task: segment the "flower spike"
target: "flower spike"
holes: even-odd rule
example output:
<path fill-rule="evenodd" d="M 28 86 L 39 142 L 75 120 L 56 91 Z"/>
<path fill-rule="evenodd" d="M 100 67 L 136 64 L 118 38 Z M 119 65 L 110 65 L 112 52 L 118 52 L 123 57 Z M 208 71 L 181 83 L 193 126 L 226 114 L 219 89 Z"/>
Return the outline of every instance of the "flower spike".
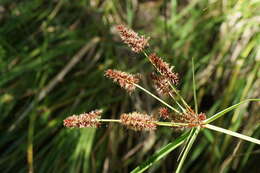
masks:
<path fill-rule="evenodd" d="M 139 78 L 138 75 L 136 75 L 128 74 L 128 73 L 116 70 L 109 69 L 105 72 L 105 76 L 111 79 L 113 79 L 114 82 L 118 83 L 121 87 L 125 89 L 129 92 L 131 92 L 135 90 L 136 86 L 133 84 L 137 84 L 139 82 Z"/>
<path fill-rule="evenodd" d="M 116 28 L 119 33 L 120 36 L 124 43 L 128 44 L 129 48 L 130 46 L 132 50 L 133 51 L 137 53 L 142 52 L 145 47 L 149 45 L 148 43 L 149 39 L 150 38 L 146 38 L 143 36 L 138 36 L 138 34 L 132 30 L 127 28 L 123 25 L 118 25 Z"/>

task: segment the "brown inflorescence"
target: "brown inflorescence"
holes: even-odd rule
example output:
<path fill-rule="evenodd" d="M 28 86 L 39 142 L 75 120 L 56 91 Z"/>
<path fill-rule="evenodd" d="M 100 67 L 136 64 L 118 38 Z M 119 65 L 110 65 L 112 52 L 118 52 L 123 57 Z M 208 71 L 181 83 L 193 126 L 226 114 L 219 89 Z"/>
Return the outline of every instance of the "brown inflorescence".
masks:
<path fill-rule="evenodd" d="M 74 128 L 83 128 L 94 127 L 98 127 L 100 126 L 100 122 L 97 120 L 99 119 L 102 112 L 102 110 L 95 110 L 88 113 L 84 113 L 77 116 L 78 115 L 74 115 L 67 117 L 64 121 L 63 119 L 64 125 L 65 127 Z"/>
<path fill-rule="evenodd" d="M 186 113 L 180 114 L 182 115 L 177 115 L 173 117 L 173 121 L 179 123 L 183 123 L 187 124 L 187 127 L 196 127 L 198 126 L 203 127 L 203 122 L 206 118 L 206 117 L 205 113 L 196 114 L 191 108 L 189 108 Z"/>
<path fill-rule="evenodd" d="M 138 36 L 138 34 L 132 30 L 127 28 L 123 25 L 118 25 L 116 28 L 119 33 L 120 36 L 124 43 L 128 44 L 129 48 L 130 46 L 132 50 L 137 53 L 142 52 L 145 47 L 149 45 L 148 43 L 149 39 L 150 38 L 146 38 L 143 36 Z"/>
<path fill-rule="evenodd" d="M 164 119 L 169 119 L 170 117 L 170 113 L 168 109 L 169 108 L 163 107 L 159 109 L 159 116 Z"/>
<path fill-rule="evenodd" d="M 154 73 L 152 73 L 151 77 L 154 84 L 154 86 L 157 91 L 160 95 L 168 95 L 171 90 L 170 86 L 169 85 L 168 80 L 165 76 L 157 75 Z"/>
<path fill-rule="evenodd" d="M 105 72 L 105 76 L 111 79 L 113 79 L 114 82 L 118 83 L 121 87 L 125 89 L 129 92 L 133 92 L 131 91 L 135 90 L 136 86 L 133 84 L 137 84 L 139 82 L 139 78 L 138 75 L 136 75 L 128 74 L 128 73 L 116 70 L 109 69 Z"/>
<path fill-rule="evenodd" d="M 149 59 L 156 69 L 164 76 L 170 81 L 174 84 L 177 84 L 178 82 L 178 74 L 173 72 L 172 73 L 173 66 L 171 66 L 167 63 L 165 62 L 159 57 L 154 53 L 153 53 L 149 55 Z"/>
<path fill-rule="evenodd" d="M 126 126 L 126 127 L 136 131 L 146 131 L 155 130 L 157 125 L 155 123 L 155 119 L 154 119 L 150 116 L 149 115 L 136 112 L 132 112 L 134 113 L 129 113 L 127 114 L 125 113 L 120 116 L 121 123 Z"/>

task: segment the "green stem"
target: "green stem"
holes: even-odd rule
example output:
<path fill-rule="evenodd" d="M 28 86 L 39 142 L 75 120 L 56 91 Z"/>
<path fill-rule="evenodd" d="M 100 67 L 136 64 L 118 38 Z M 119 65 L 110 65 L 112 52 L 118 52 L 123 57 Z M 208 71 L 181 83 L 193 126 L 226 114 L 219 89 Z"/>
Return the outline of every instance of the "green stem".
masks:
<path fill-rule="evenodd" d="M 155 121 L 154 123 L 160 126 L 175 127 L 186 127 L 189 125 L 185 123 L 181 123 L 167 122 L 161 122 Z"/>
<path fill-rule="evenodd" d="M 186 111 L 181 105 L 174 97 L 170 91 L 169 94 L 171 97 L 173 99 L 183 112 L 184 113 L 186 113 Z"/>
<path fill-rule="evenodd" d="M 152 122 L 160 126 L 173 127 L 186 127 L 189 125 L 186 123 L 180 123 L 168 122 L 154 121 Z M 119 119 L 98 119 L 99 122 L 108 123 L 121 123 L 121 120 Z"/>
<path fill-rule="evenodd" d="M 121 123 L 121 120 L 117 119 L 98 119 L 99 122 L 108 122 Z"/>
<path fill-rule="evenodd" d="M 159 101 L 174 111 L 179 114 L 181 114 L 178 110 L 173 107 L 158 97 L 153 94 L 149 91 L 142 87 L 137 84 L 134 84 L 134 85 L 145 92 Z"/>
<path fill-rule="evenodd" d="M 177 95 L 183 103 L 188 110 L 189 108 L 189 106 L 183 98 L 175 88 L 170 82 L 168 82 L 172 89 Z"/>

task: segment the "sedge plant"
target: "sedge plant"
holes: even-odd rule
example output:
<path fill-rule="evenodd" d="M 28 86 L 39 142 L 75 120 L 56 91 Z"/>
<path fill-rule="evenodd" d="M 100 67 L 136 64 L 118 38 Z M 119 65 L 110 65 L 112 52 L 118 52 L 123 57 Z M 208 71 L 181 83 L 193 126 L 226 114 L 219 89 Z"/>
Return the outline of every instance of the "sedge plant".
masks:
<path fill-rule="evenodd" d="M 106 70 L 104 75 L 118 84 L 129 93 L 134 92 L 138 88 L 158 101 L 162 106 L 157 112 L 159 118 L 156 118 L 156 116 L 141 112 L 133 112 L 121 114 L 119 119 L 101 119 L 102 110 L 98 109 L 90 112 L 77 115 L 68 116 L 64 121 L 64 126 L 70 128 L 97 128 L 103 123 L 117 123 L 122 125 L 129 129 L 137 131 L 150 131 L 155 130 L 160 126 L 162 126 L 177 129 L 186 129 L 183 134 L 172 142 L 162 148 L 142 164 L 136 167 L 132 172 L 143 172 L 173 150 L 185 143 L 185 146 L 180 154 L 176 171 L 177 173 L 181 171 L 182 166 L 188 153 L 201 129 L 205 128 L 232 136 L 250 142 L 260 145 L 260 140 L 252 137 L 210 124 L 228 112 L 247 102 L 254 101 L 260 101 L 260 99 L 247 99 L 225 109 L 213 115 L 207 115 L 204 113 L 199 113 L 196 98 L 196 89 L 194 67 L 194 63 L 192 58 L 193 82 L 193 90 L 195 107 L 193 110 L 191 107 L 185 100 L 177 89 L 177 85 L 179 82 L 179 74 L 173 71 L 174 67 L 167 63 L 149 48 L 149 38 L 143 36 L 139 36 L 137 33 L 123 25 L 118 25 L 116 28 L 123 42 L 127 44 L 135 53 L 142 53 L 150 62 L 156 71 L 151 74 L 151 79 L 158 94 L 154 94 L 139 84 L 141 79 L 140 74 L 131 74 L 114 69 L 110 69 Z M 166 102 L 159 96 L 168 96 L 174 101 L 174 105 Z"/>

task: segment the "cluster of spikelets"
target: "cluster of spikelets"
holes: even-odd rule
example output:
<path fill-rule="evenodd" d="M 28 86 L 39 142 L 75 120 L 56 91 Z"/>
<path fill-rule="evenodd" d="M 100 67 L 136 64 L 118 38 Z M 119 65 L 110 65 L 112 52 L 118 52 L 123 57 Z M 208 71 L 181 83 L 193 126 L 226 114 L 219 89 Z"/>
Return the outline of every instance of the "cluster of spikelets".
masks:
<path fill-rule="evenodd" d="M 170 111 L 165 107 L 159 109 L 159 115 L 162 119 L 167 120 L 169 120 L 176 123 L 181 123 L 186 124 L 181 127 L 194 127 L 199 126 L 203 127 L 202 120 L 203 122 L 206 118 L 206 117 L 205 113 L 196 114 L 192 109 L 189 109 L 189 111 L 185 113 L 180 114 L 176 114 L 170 113 Z"/>
<path fill-rule="evenodd" d="M 100 125 L 100 121 L 99 123 L 100 116 L 102 112 L 102 110 L 95 110 L 88 113 L 84 113 L 79 115 L 74 115 L 70 116 L 64 120 L 64 126 L 71 128 L 75 128 L 75 127 L 79 128 L 94 127 L 99 127 Z"/>
<path fill-rule="evenodd" d="M 132 112 L 134 113 L 129 113 L 127 114 L 125 113 L 120 116 L 120 120 L 118 122 L 130 129 L 137 131 L 146 131 L 155 130 L 157 126 L 156 121 L 155 119 L 154 119 L 150 116 L 149 115 L 137 112 Z M 64 120 L 64 126 L 71 128 L 82 128 L 95 127 L 99 127 L 102 121 L 102 119 L 100 119 L 100 115 L 102 112 L 101 110 L 97 110 L 87 113 L 81 114 L 77 116 L 75 115 L 68 117 Z"/>
<path fill-rule="evenodd" d="M 157 72 L 152 73 L 151 78 L 157 91 L 161 95 L 168 95 L 172 96 L 172 86 L 178 84 L 179 79 L 177 73 L 173 72 L 173 67 L 171 66 L 154 53 L 147 55 L 145 49 L 148 45 L 149 38 L 145 38 L 144 36 L 140 36 L 132 30 L 127 28 L 122 25 L 116 26 L 116 28 L 123 42 L 127 44 L 134 52 L 138 53 L 143 52 L 149 60 L 156 70 Z M 185 109 L 181 107 L 183 112 L 175 111 L 178 109 L 172 109 L 176 112 L 171 112 L 166 108 L 160 108 L 158 112 L 160 119 L 166 120 L 170 122 L 183 124 L 179 126 L 180 128 L 193 127 L 199 126 L 204 127 L 202 122 L 206 119 L 206 115 L 204 113 L 196 114 L 189 106 L 185 105 Z M 125 113 L 121 115 L 119 120 L 113 120 L 113 122 L 118 122 L 130 129 L 140 131 L 155 130 L 158 125 L 160 125 L 160 121 L 157 120 L 152 116 L 142 113 L 135 112 L 131 113 Z M 72 128 L 95 127 L 99 127 L 101 122 L 109 122 L 109 120 L 100 119 L 101 110 L 97 110 L 89 113 L 80 114 L 79 116 L 74 115 L 69 117 L 64 120 L 64 126 Z M 109 69 L 105 71 L 105 76 L 111 79 L 118 84 L 128 92 L 130 93 L 134 91 L 139 86 L 138 84 L 140 80 L 140 75 L 135 75 L 124 72 L 117 70 Z"/>
<path fill-rule="evenodd" d="M 150 38 L 145 38 L 144 36 L 140 36 L 136 33 L 130 29 L 129 29 L 122 25 L 118 25 L 117 27 L 117 31 L 118 31 L 123 42 L 125 42 L 130 48 L 131 46 L 132 51 L 138 53 L 144 50 L 145 47 L 149 45 L 148 43 L 149 39 Z"/>
<path fill-rule="evenodd" d="M 138 75 L 134 75 L 126 73 L 127 72 L 123 72 L 116 70 L 109 69 L 105 72 L 105 76 L 111 79 L 115 82 L 119 84 L 122 88 L 126 89 L 126 91 L 130 92 L 134 91 L 136 87 L 135 84 L 139 83 L 139 79 Z"/>

